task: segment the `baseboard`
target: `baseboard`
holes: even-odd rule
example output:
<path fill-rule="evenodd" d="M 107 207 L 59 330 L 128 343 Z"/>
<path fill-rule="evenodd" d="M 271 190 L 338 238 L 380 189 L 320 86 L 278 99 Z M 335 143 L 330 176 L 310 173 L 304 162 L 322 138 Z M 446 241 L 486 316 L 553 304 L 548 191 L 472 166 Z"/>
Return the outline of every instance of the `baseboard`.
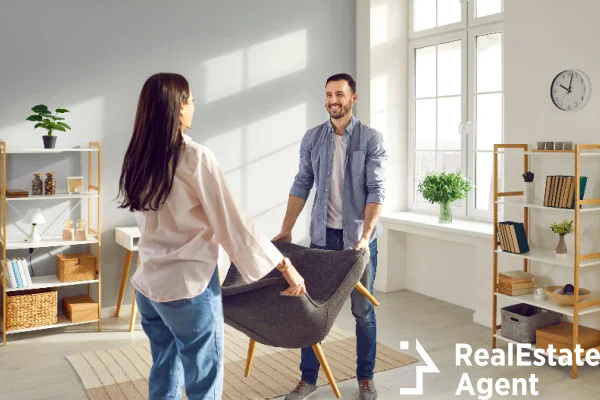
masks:
<path fill-rule="evenodd" d="M 490 328 L 492 327 L 492 318 L 491 314 L 486 314 L 479 312 L 475 312 L 473 315 L 473 322 L 484 326 Z"/>

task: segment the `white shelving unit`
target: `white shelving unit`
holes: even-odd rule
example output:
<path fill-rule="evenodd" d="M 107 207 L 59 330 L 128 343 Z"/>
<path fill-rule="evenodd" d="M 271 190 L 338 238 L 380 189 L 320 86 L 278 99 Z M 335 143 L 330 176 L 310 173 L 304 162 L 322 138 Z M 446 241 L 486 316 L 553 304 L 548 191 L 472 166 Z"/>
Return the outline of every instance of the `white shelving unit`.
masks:
<path fill-rule="evenodd" d="M 24 197 L 16 198 L 7 198 L 6 200 L 9 202 L 34 201 L 45 200 L 69 200 L 76 199 L 97 198 L 99 193 L 89 193 L 70 194 L 66 193 L 58 193 L 54 195 L 41 195 Z"/>
<path fill-rule="evenodd" d="M 32 277 L 32 285 L 26 288 L 26 290 L 32 290 L 50 288 L 56 288 L 60 287 L 71 286 L 95 283 L 99 282 L 99 279 L 74 282 L 63 282 L 59 281 L 56 275 L 44 275 L 46 276 Z M 14 292 L 24 290 L 20 289 L 7 288 L 7 292 Z"/>
<path fill-rule="evenodd" d="M 6 142 L 0 142 L 0 208 L 0 241 L 2 266 L 0 273 L 3 300 L 1 326 L 3 343 L 5 347 L 7 334 L 13 334 L 32 331 L 37 331 L 83 324 L 96 323 L 100 332 L 101 324 L 100 319 L 82 322 L 71 322 L 63 315 L 57 312 L 57 324 L 21 329 L 5 330 L 7 317 L 7 297 L 9 293 L 18 292 L 26 293 L 30 291 L 71 286 L 88 285 L 88 294 L 91 294 L 92 285 L 98 285 L 98 317 L 101 310 L 101 225 L 101 146 L 99 142 L 90 142 L 88 147 L 42 149 L 38 148 L 26 149 L 8 149 Z M 16 198 L 7 198 L 6 193 L 7 187 L 7 155 L 32 154 L 60 154 L 63 153 L 88 153 L 88 172 L 87 191 L 78 194 L 58 193 L 54 195 L 45 195 Z M 7 208 L 8 203 L 29 202 L 40 202 L 44 204 L 51 201 L 73 199 L 88 201 L 88 228 L 89 234 L 86 240 L 80 241 L 66 241 L 59 237 L 44 237 L 39 243 L 33 243 L 20 239 L 12 239 L 7 236 Z M 89 253 L 96 247 L 97 272 L 96 279 L 73 282 L 61 282 L 56 275 L 37 276 L 32 278 L 32 284 L 28 287 L 15 289 L 7 287 L 7 274 L 6 267 L 7 251 L 23 249 L 57 248 L 87 244 Z M 97 227 L 91 229 L 92 216 L 94 207 L 97 214 Z M 97 157 L 96 174 L 93 173 L 93 157 Z"/>
<path fill-rule="evenodd" d="M 600 156 L 600 145 L 592 144 L 575 145 L 575 149 L 566 151 L 528 151 L 528 144 L 495 144 L 494 149 L 494 231 L 493 274 L 492 347 L 496 348 L 496 339 L 514 343 L 519 343 L 506 337 L 501 334 L 501 326 L 497 324 L 498 298 L 539 307 L 545 309 L 554 311 L 567 316 L 573 317 L 573 346 L 577 345 L 579 338 L 579 316 L 600 312 L 600 298 L 598 293 L 592 293 L 590 297 L 584 301 L 579 301 L 579 279 L 580 269 L 600 265 L 600 253 L 582 254 L 580 248 L 581 231 L 580 224 L 581 214 L 600 212 L 600 199 L 580 200 L 580 156 Z M 572 158 L 574 163 L 574 175 L 576 184 L 575 195 L 574 209 L 548 207 L 538 203 L 526 203 L 521 196 L 525 193 L 521 191 L 513 192 L 498 192 L 499 168 L 498 164 L 499 154 L 506 154 L 507 149 L 522 149 L 524 172 L 529 170 L 529 156 L 568 156 Z M 570 214 L 574 221 L 574 251 L 565 259 L 557 259 L 553 250 L 531 247 L 529 252 L 522 254 L 511 253 L 500 250 L 498 236 L 499 210 L 500 205 L 507 207 L 519 207 L 523 209 L 523 223 L 529 236 L 529 209 L 537 209 Z M 538 300 L 531 294 L 516 296 L 510 296 L 500 293 L 497 286 L 498 268 L 498 255 L 504 255 L 523 260 L 523 270 L 527 272 L 531 261 L 568 268 L 573 271 L 573 281 L 575 296 L 575 305 L 571 307 L 559 306 L 550 299 L 544 300 Z M 577 377 L 578 367 L 577 363 L 572 364 L 572 379 Z"/>

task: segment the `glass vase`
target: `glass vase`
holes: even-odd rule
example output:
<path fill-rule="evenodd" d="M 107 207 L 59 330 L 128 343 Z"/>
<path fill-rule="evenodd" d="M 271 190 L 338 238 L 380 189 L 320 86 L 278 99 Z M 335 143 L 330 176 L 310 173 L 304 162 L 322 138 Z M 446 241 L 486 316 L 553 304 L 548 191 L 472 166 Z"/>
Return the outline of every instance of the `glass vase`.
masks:
<path fill-rule="evenodd" d="M 440 203 L 439 204 L 440 208 L 439 215 L 439 223 L 442 224 L 447 224 L 452 223 L 452 213 L 451 204 L 448 202 L 442 202 Z"/>

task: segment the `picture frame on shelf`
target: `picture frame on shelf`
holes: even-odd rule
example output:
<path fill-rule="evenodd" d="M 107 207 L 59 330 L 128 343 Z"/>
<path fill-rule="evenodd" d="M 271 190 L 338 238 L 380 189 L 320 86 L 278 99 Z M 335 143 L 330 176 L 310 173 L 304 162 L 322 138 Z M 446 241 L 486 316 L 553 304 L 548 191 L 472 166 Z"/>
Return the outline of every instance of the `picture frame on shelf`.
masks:
<path fill-rule="evenodd" d="M 80 176 L 74 176 L 70 177 L 67 177 L 67 193 L 70 194 L 79 194 L 83 192 L 84 177 Z"/>

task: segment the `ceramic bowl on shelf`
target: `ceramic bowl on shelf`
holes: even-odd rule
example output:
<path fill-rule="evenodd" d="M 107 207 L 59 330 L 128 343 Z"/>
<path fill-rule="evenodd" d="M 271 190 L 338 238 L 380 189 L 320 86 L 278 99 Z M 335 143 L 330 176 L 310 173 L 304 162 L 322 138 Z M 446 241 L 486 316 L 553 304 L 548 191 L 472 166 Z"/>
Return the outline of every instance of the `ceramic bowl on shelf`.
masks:
<path fill-rule="evenodd" d="M 575 295 L 570 295 L 562 294 L 563 286 L 546 286 L 544 289 L 549 298 L 561 306 L 573 306 L 575 302 Z M 579 302 L 581 302 L 589 297 L 591 293 L 590 291 L 586 289 L 580 288 Z"/>

